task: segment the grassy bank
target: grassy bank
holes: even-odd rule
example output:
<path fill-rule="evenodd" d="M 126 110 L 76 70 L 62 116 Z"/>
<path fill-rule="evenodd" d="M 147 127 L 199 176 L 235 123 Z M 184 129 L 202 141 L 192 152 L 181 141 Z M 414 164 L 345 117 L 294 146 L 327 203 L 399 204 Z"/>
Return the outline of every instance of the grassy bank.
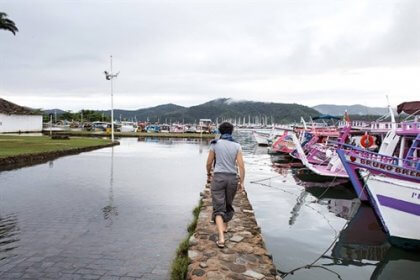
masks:
<path fill-rule="evenodd" d="M 195 138 L 199 139 L 202 138 L 207 139 L 211 139 L 215 138 L 215 134 L 211 134 L 189 133 L 161 133 L 131 132 L 114 132 L 115 137 L 145 137 L 168 138 Z M 111 137 L 110 133 L 103 132 L 81 131 L 53 131 L 53 134 L 64 135 L 74 136 L 93 137 Z M 42 132 L 45 134 L 49 134 L 49 131 L 46 130 Z"/>
<path fill-rule="evenodd" d="M 108 139 L 92 138 L 81 138 L 75 137 L 68 140 L 53 140 L 46 136 L 22 136 L 0 135 L 0 158 L 4 158 L 24 155 L 29 154 L 36 154 L 77 149 L 104 145 L 108 145 L 112 142 Z"/>
<path fill-rule="evenodd" d="M 189 225 L 187 229 L 188 233 L 186 238 L 181 242 L 177 249 L 175 258 L 172 263 L 171 270 L 171 280 L 183 280 L 186 278 L 188 267 L 188 258 L 189 238 L 193 235 L 197 225 L 198 218 L 201 208 L 203 204 L 202 200 L 200 198 L 199 204 L 193 211 L 193 221 Z"/>

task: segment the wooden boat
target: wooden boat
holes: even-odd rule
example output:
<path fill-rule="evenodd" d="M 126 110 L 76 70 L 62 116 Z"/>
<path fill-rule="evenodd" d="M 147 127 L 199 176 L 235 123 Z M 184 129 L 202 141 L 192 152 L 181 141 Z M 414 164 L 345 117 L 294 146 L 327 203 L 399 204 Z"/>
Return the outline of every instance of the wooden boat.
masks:
<path fill-rule="evenodd" d="M 349 176 L 353 186 L 360 199 L 371 203 L 384 228 L 388 235 L 392 244 L 406 248 L 416 249 L 420 249 L 420 128 L 420 124 L 417 116 L 414 122 L 401 123 L 401 128 L 396 130 L 396 134 L 400 137 L 399 148 L 394 150 L 399 156 L 391 156 L 373 152 L 362 149 L 349 145 L 342 145 L 337 152 Z"/>

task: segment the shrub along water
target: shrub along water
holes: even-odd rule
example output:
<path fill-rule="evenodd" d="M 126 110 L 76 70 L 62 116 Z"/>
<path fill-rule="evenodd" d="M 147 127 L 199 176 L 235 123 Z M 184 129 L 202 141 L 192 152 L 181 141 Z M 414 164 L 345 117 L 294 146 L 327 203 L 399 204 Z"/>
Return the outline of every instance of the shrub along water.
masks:
<path fill-rule="evenodd" d="M 185 280 L 188 269 L 188 255 L 189 241 L 190 237 L 194 234 L 197 224 L 198 218 L 201 208 L 203 204 L 202 200 L 200 198 L 199 205 L 192 210 L 193 216 L 193 221 L 189 225 L 187 229 L 188 233 L 186 238 L 181 242 L 177 249 L 175 258 L 172 263 L 171 270 L 171 280 Z"/>

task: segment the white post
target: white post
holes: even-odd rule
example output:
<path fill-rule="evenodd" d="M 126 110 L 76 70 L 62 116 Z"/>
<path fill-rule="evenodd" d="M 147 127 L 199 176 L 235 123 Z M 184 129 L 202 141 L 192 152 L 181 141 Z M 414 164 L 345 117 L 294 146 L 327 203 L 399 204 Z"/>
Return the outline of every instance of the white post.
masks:
<path fill-rule="evenodd" d="M 110 57 L 110 70 L 111 80 L 110 78 L 111 86 L 111 139 L 113 143 L 114 141 L 114 120 L 113 103 L 113 80 L 112 59 L 112 54 Z"/>
<path fill-rule="evenodd" d="M 51 113 L 50 118 L 50 137 L 52 137 L 52 126 L 53 122 L 52 121 L 53 116 Z"/>

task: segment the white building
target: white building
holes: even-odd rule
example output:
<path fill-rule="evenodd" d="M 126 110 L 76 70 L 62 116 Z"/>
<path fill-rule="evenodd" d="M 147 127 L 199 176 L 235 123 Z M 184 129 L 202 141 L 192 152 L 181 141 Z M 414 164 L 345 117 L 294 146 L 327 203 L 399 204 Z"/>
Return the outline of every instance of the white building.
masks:
<path fill-rule="evenodd" d="M 11 132 L 38 132 L 42 131 L 42 114 L 34 111 L 28 108 L 20 106 L 0 98 L 0 133 Z"/>

